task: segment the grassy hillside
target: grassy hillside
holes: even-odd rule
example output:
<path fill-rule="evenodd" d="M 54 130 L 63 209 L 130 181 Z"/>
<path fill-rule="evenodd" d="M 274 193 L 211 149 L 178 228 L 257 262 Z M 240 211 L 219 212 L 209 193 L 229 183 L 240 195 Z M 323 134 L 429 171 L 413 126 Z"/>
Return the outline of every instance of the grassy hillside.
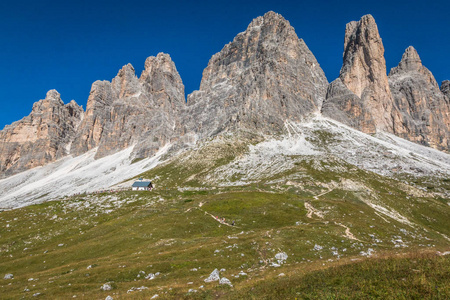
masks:
<path fill-rule="evenodd" d="M 446 198 L 438 197 L 431 191 L 400 181 L 360 169 L 334 156 L 274 155 L 268 160 L 248 159 L 249 150 L 257 139 L 248 138 L 237 144 L 231 139 L 225 138 L 192 150 L 141 175 L 152 179 L 156 188 L 151 192 L 126 192 L 83 195 L 0 213 L 0 299 L 13 299 L 37 297 L 48 299 L 76 298 L 89 299 L 104 299 L 109 295 L 116 299 L 148 299 L 157 294 L 159 298 L 228 299 L 360 299 L 364 298 L 397 299 L 445 299 L 450 297 L 449 282 L 450 256 L 436 255 L 450 250 L 450 207 Z M 216 269 L 231 282 L 232 286 L 204 281 Z M 13 274 L 14 279 L 2 279 L 8 273 Z M 112 290 L 101 290 L 106 283 Z M 226 225 L 215 218 L 225 218 Z"/>

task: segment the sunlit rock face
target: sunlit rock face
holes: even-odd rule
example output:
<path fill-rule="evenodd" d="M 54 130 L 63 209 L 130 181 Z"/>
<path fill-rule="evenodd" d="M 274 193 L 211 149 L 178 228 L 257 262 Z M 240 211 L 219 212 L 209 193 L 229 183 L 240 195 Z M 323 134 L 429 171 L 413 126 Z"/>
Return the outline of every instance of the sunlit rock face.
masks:
<path fill-rule="evenodd" d="M 404 130 L 394 132 L 399 136 L 406 139 L 442 150 L 450 150 L 450 110 L 449 99 L 444 95 L 448 92 L 448 88 L 444 82 L 443 85 L 442 93 L 432 73 L 423 65 L 417 52 L 413 47 L 409 47 L 405 51 L 398 66 L 392 69 L 389 74 L 389 83 L 395 103 L 401 113 L 401 118 L 404 125 Z"/>
<path fill-rule="evenodd" d="M 291 25 L 280 15 L 273 12 L 268 12 L 264 16 L 254 19 L 245 31 L 239 34 L 218 53 L 212 57 L 203 73 L 200 90 L 194 92 L 188 96 L 188 107 L 186 114 L 194 117 L 186 119 L 186 131 L 196 132 L 199 136 L 211 136 L 223 131 L 246 130 L 271 134 L 283 130 L 285 119 L 299 121 L 308 114 L 319 111 L 324 99 L 328 82 L 323 72 L 314 56 L 303 41 L 299 39 Z"/>
<path fill-rule="evenodd" d="M 98 146 L 96 158 L 105 156 L 126 148 L 135 145 L 134 156 L 143 157 L 154 154 L 159 148 L 172 140 L 176 135 L 177 126 L 175 126 L 181 110 L 185 105 L 184 86 L 174 64 L 169 55 L 161 53 L 154 57 L 149 57 L 146 61 L 144 70 L 139 79 L 135 74 L 135 70 L 131 64 L 125 65 L 118 73 L 111 83 L 107 81 L 98 81 L 93 84 L 87 105 L 86 116 L 81 125 L 74 143 L 72 154 L 78 155 Z"/>
<path fill-rule="evenodd" d="M 56 90 L 50 90 L 44 99 L 34 103 L 31 113 L 23 119 L 5 127 L 0 133 L 0 178 L 31 168 L 44 165 L 68 154 L 71 142 L 75 134 L 75 132 L 83 116 L 83 109 L 73 101 L 73 100 L 65 106 L 59 94 Z"/>
<path fill-rule="evenodd" d="M 383 44 L 374 19 L 371 15 L 364 15 L 359 22 L 353 21 L 346 25 L 344 45 L 343 63 L 339 78 L 332 82 L 328 88 L 326 99 L 322 110 L 323 114 L 366 133 L 374 133 L 378 130 L 394 132 L 396 126 L 402 126 L 398 110 L 394 105 L 387 78 Z"/>

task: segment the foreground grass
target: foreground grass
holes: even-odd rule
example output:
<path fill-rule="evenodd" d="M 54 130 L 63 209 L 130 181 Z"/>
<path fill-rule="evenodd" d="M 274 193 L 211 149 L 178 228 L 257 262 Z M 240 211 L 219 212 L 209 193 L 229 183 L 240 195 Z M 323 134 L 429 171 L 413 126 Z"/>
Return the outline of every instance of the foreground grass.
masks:
<path fill-rule="evenodd" d="M 360 202 L 339 200 L 332 192 L 327 198 L 311 202 L 316 208 L 330 211 L 324 218 L 308 217 L 304 202 L 312 199 L 297 194 L 255 191 L 250 186 L 247 191 L 185 191 L 169 190 L 148 192 L 126 192 L 110 195 L 81 196 L 71 200 L 51 202 L 1 213 L 0 246 L 0 294 L 2 299 L 28 298 L 36 294 L 46 299 L 76 298 L 89 299 L 103 299 L 110 294 L 116 299 L 147 299 L 156 294 L 161 298 L 220 298 L 231 299 L 264 298 L 269 299 L 304 298 L 357 297 L 368 294 L 381 297 L 401 288 L 406 298 L 408 290 L 424 297 L 446 295 L 448 288 L 444 279 L 450 266 L 448 259 L 436 257 L 414 258 L 418 262 L 417 266 L 407 259 L 399 258 L 364 261 L 371 250 L 377 255 L 401 253 L 408 251 L 421 251 L 433 247 L 444 252 L 449 244 L 437 235 L 426 237 L 428 245 L 422 245 L 421 231 L 414 232 L 408 227 L 392 219 L 388 224 Z M 216 282 L 205 283 L 204 279 L 216 268 L 222 270 L 220 275 L 231 280 L 233 287 L 220 285 Z M 209 214 L 236 221 L 236 227 L 226 226 L 216 221 Z M 346 237 L 344 228 L 337 221 L 350 225 L 358 240 Z M 285 252 L 289 258 L 279 266 L 274 266 L 276 253 Z M 108 282 L 114 288 L 110 291 L 102 291 L 99 287 Z M 399 248 L 391 241 L 398 237 L 406 244 Z M 159 273 L 154 280 L 144 279 L 149 273 Z M 2 279 L 6 273 L 13 273 L 14 279 Z M 363 261 L 343 266 L 355 258 Z M 132 290 L 139 287 L 146 287 L 141 291 Z M 381 294 L 374 294 L 378 289 Z"/>
<path fill-rule="evenodd" d="M 254 287 L 231 293 L 223 298 L 230 299 L 315 299 L 450 299 L 450 257 L 440 257 L 434 254 L 423 254 L 413 253 L 400 258 L 396 257 L 368 259 L 362 261 L 311 272 L 304 275 L 295 275 L 284 278 L 257 283 Z"/>

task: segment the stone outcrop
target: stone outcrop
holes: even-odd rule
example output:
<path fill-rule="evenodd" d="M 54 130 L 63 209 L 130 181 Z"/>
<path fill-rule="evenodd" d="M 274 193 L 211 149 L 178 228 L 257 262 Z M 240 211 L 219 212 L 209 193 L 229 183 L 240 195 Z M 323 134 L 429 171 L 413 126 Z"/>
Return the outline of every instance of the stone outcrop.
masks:
<path fill-rule="evenodd" d="M 6 126 L 0 133 L 0 176 L 3 177 L 31 168 L 49 163 L 68 154 L 71 142 L 75 134 L 75 132 L 83 116 L 83 109 L 73 101 L 73 100 L 65 106 L 59 94 L 56 90 L 50 90 L 44 99 L 39 101 L 34 104 L 30 115 L 10 125 Z"/>
<path fill-rule="evenodd" d="M 444 80 L 441 84 L 441 85 L 440 89 L 443 94 L 448 98 L 446 99 L 450 99 L 450 81 L 448 80 Z"/>
<path fill-rule="evenodd" d="M 343 63 L 339 77 L 328 86 L 326 100 L 322 109 L 323 114 L 366 133 L 374 133 L 378 130 L 394 132 L 397 126 L 402 126 L 399 113 L 393 105 L 393 101 L 387 78 L 383 44 L 374 19 L 371 15 L 364 15 L 359 22 L 353 21 L 347 24 L 345 32 Z"/>
<path fill-rule="evenodd" d="M 395 134 L 403 138 L 422 144 L 443 150 L 450 150 L 450 109 L 449 100 L 444 95 L 448 89 L 448 85 L 444 82 L 441 91 L 432 73 L 423 65 L 417 52 L 413 47 L 409 47 L 405 51 L 398 66 L 390 70 L 389 77 L 389 82 L 395 104 L 401 113 L 401 121 L 404 125 L 404 131 L 395 131 Z"/>
<path fill-rule="evenodd" d="M 298 38 L 292 26 L 280 15 L 273 12 L 268 12 L 264 16 L 254 19 L 247 28 L 245 32 L 240 33 L 218 53 L 212 57 L 203 73 L 200 90 L 194 92 L 188 96 L 188 108 L 186 114 L 193 117 L 187 118 L 186 132 L 193 132 L 201 137 L 214 135 L 220 132 L 238 129 L 264 133 L 274 133 L 281 132 L 284 128 L 284 122 L 288 119 L 295 121 L 299 121 L 308 114 L 319 111 L 324 99 L 328 82 L 316 59 L 306 45 L 304 41 Z"/>
<path fill-rule="evenodd" d="M 72 153 L 78 155 L 98 146 L 96 158 L 102 157 L 111 154 L 135 144 L 134 154 L 138 157 L 145 157 L 154 153 L 163 145 L 176 138 L 175 132 L 179 127 L 175 126 L 180 115 L 179 111 L 185 106 L 184 86 L 174 64 L 169 55 L 161 53 L 154 57 L 149 57 L 145 63 L 145 67 L 139 79 L 135 74 L 135 70 L 131 64 L 124 66 L 112 81 L 98 81 L 93 84 L 87 105 L 86 115 L 81 125 L 72 147 Z"/>

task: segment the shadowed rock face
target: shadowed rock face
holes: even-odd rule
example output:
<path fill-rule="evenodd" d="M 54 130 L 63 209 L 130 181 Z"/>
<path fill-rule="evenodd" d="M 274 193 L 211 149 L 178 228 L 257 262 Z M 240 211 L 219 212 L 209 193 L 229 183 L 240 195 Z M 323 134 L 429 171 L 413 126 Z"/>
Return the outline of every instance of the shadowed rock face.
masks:
<path fill-rule="evenodd" d="M 149 57 L 145 63 L 145 68 L 139 79 L 136 77 L 134 68 L 129 64 L 121 69 L 111 83 L 104 81 L 98 81 L 93 84 L 88 101 L 86 115 L 81 125 L 73 146 L 73 153 L 77 155 L 93 148 L 98 147 L 96 158 L 108 155 L 136 144 L 134 154 L 139 157 L 143 157 L 151 155 L 175 137 L 176 124 L 180 109 L 185 106 L 184 95 L 184 86 L 172 60 L 169 55 L 161 53 L 156 57 Z"/>
<path fill-rule="evenodd" d="M 50 90 L 47 94 L 45 99 L 39 101 L 34 104 L 30 115 L 10 125 L 6 126 L 0 133 L 0 177 L 4 177 L 24 170 L 49 163 L 68 154 L 75 131 L 83 116 L 83 109 L 72 100 L 69 104 L 65 105 L 61 99 L 59 93 L 55 90 Z"/>
<path fill-rule="evenodd" d="M 403 131 L 394 132 L 399 136 L 406 139 L 442 150 L 450 150 L 450 108 L 448 99 L 444 95 L 446 88 L 444 83 L 442 93 L 433 75 L 427 68 L 423 66 L 420 58 L 417 52 L 413 47 L 409 47 L 405 51 L 398 66 L 391 70 L 389 76 L 389 83 L 395 103 L 401 113 L 402 122 L 405 126 Z"/>
<path fill-rule="evenodd" d="M 393 102 L 386 73 L 386 66 L 384 56 L 384 48 L 374 18 L 370 15 L 364 15 L 358 23 L 354 21 L 347 24 L 345 34 L 343 62 L 339 78 L 332 82 L 328 88 L 326 99 L 322 110 L 323 114 L 362 131 L 368 133 L 374 133 L 378 130 L 394 132 L 396 126 L 402 126 L 399 117 L 399 113 L 392 104 Z"/>
<path fill-rule="evenodd" d="M 447 99 L 450 99 L 450 81 L 448 80 L 444 80 L 441 84 L 441 85 L 440 89 L 442 93 L 446 96 Z M 446 101 L 449 102 L 449 100 Z"/>
<path fill-rule="evenodd" d="M 237 129 L 249 130 L 266 133 L 278 132 L 283 129 L 285 119 L 298 120 L 310 113 L 319 111 L 325 96 L 326 87 L 328 83 L 324 74 L 317 61 L 304 42 L 298 38 L 292 26 L 280 15 L 273 12 L 269 12 L 262 17 L 258 17 L 251 22 L 246 31 L 239 34 L 218 53 L 212 57 L 203 73 L 200 90 L 194 92 L 188 96 L 188 105 L 187 114 L 193 116 L 186 125 L 186 131 L 192 131 L 201 136 L 212 136 L 219 132 Z"/>

